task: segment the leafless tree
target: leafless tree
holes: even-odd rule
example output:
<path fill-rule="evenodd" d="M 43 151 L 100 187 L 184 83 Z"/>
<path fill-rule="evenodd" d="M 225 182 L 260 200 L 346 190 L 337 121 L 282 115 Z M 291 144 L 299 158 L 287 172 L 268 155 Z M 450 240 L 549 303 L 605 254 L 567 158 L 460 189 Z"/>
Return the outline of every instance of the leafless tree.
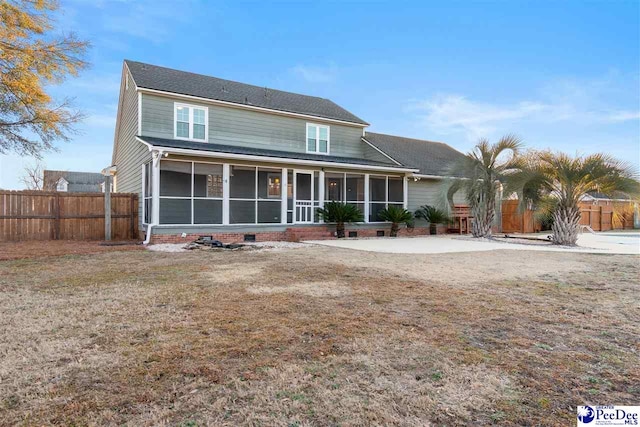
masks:
<path fill-rule="evenodd" d="M 26 189 L 31 190 L 43 190 L 44 184 L 44 170 L 45 166 L 39 161 L 34 162 L 25 166 L 23 174 L 20 178 L 20 181 L 25 185 Z"/>

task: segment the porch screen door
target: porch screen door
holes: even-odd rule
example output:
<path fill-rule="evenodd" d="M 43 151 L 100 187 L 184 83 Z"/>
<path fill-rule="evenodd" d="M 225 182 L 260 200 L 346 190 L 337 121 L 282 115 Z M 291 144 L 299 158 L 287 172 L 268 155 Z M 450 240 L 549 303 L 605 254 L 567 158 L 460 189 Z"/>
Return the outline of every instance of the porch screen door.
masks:
<path fill-rule="evenodd" d="M 294 176 L 294 207 L 295 223 L 302 224 L 306 224 L 313 223 L 313 198 L 314 194 L 313 183 L 313 172 L 307 172 L 295 171 Z"/>

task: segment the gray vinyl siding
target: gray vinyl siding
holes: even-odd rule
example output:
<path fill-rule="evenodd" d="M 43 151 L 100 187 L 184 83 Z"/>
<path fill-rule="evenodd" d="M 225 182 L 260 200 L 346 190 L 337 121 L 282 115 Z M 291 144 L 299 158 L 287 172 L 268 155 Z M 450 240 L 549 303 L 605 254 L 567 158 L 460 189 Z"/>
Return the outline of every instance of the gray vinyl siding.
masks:
<path fill-rule="evenodd" d="M 128 90 L 123 87 L 121 94 L 120 104 L 121 118 L 120 116 L 118 141 L 116 142 L 117 148 L 115 158 L 115 164 L 117 168 L 116 176 L 117 181 L 116 190 L 120 193 L 137 193 L 139 196 L 139 213 L 140 225 L 142 222 L 142 180 L 141 165 L 151 159 L 151 155 L 147 147 L 136 139 L 138 120 L 137 112 L 138 104 L 138 97 L 133 81 L 129 75 L 129 86 Z"/>
<path fill-rule="evenodd" d="M 221 106 L 200 104 L 161 96 L 142 94 L 142 135 L 170 139 L 174 139 L 174 102 L 208 107 L 209 123 L 208 142 L 229 145 L 306 153 L 306 123 L 323 124 L 321 120 L 303 119 Z M 371 153 L 361 140 L 362 128 L 332 124 L 328 124 L 330 128 L 330 155 L 363 158 L 371 155 L 373 160 L 387 159 L 377 153 Z"/>
<path fill-rule="evenodd" d="M 427 179 L 423 178 L 415 182 L 412 178 L 409 178 L 408 193 L 408 210 L 413 211 L 423 205 L 430 205 L 440 208 L 444 208 L 446 197 L 446 184 L 443 180 Z M 463 194 L 459 192 L 454 197 L 454 203 L 459 204 L 466 204 L 466 202 Z"/>

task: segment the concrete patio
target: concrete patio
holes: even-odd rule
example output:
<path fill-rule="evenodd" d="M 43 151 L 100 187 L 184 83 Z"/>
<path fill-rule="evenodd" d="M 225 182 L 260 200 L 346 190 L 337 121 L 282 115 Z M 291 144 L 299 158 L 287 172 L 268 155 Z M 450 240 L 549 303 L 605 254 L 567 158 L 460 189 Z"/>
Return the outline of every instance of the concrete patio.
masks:
<path fill-rule="evenodd" d="M 640 232 L 606 232 L 597 234 L 585 233 L 580 235 L 577 247 L 561 247 L 543 242 L 515 243 L 503 240 L 475 239 L 469 236 L 448 235 L 430 236 L 410 238 L 378 238 L 311 241 L 306 242 L 327 246 L 385 253 L 432 254 L 466 252 L 476 252 L 496 250 L 518 250 L 541 251 L 570 252 L 608 254 L 630 254 L 640 255 Z M 538 234 L 536 235 L 520 235 L 520 236 L 544 238 L 548 234 Z"/>

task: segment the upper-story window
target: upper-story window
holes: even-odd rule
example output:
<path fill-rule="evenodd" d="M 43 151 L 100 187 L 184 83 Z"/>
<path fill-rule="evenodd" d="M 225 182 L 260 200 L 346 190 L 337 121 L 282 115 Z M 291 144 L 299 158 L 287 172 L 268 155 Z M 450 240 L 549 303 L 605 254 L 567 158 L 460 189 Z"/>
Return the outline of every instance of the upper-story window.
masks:
<path fill-rule="evenodd" d="M 208 108 L 204 107 L 175 103 L 175 116 L 174 136 L 179 139 L 187 139 L 201 141 L 206 141 L 208 132 Z"/>
<path fill-rule="evenodd" d="M 307 152 L 312 153 L 329 154 L 330 148 L 330 130 L 328 126 L 312 124 L 308 123 L 306 132 L 307 136 Z"/>

